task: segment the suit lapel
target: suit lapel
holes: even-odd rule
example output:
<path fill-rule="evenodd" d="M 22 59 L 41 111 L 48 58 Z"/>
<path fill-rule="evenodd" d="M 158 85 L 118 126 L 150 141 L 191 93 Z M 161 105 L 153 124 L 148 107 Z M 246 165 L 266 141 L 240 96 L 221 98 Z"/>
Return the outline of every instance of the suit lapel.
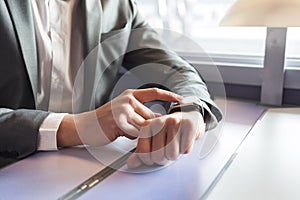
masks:
<path fill-rule="evenodd" d="M 11 16 L 14 24 L 21 49 L 24 60 L 30 80 L 35 100 L 36 100 L 38 70 L 37 72 L 37 50 L 36 45 L 35 34 L 30 2 L 29 0 L 13 1 L 15 0 L 6 0 L 7 5 L 10 11 Z"/>

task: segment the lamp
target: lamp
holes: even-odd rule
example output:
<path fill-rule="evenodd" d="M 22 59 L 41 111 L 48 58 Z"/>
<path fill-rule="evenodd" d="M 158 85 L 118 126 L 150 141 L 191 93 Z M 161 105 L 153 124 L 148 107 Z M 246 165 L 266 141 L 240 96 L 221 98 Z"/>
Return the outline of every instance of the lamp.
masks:
<path fill-rule="evenodd" d="M 256 26 L 279 27 L 287 27 L 300 26 L 300 0 L 237 0 L 229 10 L 225 16 L 222 20 L 220 24 L 222 26 Z"/>
<path fill-rule="evenodd" d="M 222 26 L 267 26 L 267 32 L 265 50 L 264 65 L 260 100 L 263 104 L 280 106 L 282 103 L 284 80 L 285 51 L 287 27 L 291 27 L 300 26 L 300 0 L 237 0 L 229 10 L 219 24 Z"/>

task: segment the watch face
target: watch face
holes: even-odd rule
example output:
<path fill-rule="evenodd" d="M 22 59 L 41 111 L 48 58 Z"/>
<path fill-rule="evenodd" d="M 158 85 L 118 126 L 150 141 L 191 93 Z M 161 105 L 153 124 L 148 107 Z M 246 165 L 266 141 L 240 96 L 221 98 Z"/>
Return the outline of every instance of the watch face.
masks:
<path fill-rule="evenodd" d="M 149 108 L 152 112 L 157 113 L 161 113 L 159 114 L 163 115 L 167 114 L 170 108 L 171 102 L 156 100 L 154 101 L 152 101 L 143 103 L 145 106 Z"/>

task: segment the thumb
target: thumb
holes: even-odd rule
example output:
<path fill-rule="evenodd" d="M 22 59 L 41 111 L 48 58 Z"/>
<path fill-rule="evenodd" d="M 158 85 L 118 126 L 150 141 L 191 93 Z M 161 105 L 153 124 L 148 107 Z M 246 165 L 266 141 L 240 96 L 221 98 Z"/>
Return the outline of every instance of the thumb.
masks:
<path fill-rule="evenodd" d="M 162 116 L 162 114 L 158 113 L 154 113 L 154 117 L 157 118 Z"/>
<path fill-rule="evenodd" d="M 132 169 L 135 168 L 139 167 L 143 164 L 142 162 L 136 153 L 133 153 L 127 160 L 127 164 L 128 168 Z"/>

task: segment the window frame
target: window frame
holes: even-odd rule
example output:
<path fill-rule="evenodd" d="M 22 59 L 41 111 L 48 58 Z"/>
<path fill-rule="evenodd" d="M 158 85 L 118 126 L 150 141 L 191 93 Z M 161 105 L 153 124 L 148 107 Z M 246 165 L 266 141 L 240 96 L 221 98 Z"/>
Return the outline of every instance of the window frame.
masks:
<path fill-rule="evenodd" d="M 300 60 L 296 59 L 286 58 L 285 48 L 287 39 L 286 34 L 288 28 L 276 28 L 268 27 L 265 43 L 265 52 L 264 56 L 254 56 L 226 54 L 209 54 L 210 57 L 222 76 L 227 95 L 229 97 L 255 100 L 261 103 L 273 106 L 292 105 L 300 105 L 300 101 L 298 101 L 293 97 L 300 97 L 300 70 L 292 66 L 300 66 Z M 176 52 L 194 66 L 203 68 L 202 74 L 208 86 L 212 87 L 211 91 L 214 91 L 214 86 L 221 84 L 220 80 L 216 80 L 211 74 L 211 68 L 213 64 L 205 63 L 201 61 L 202 56 L 194 53 L 180 52 Z M 250 89 L 249 93 L 256 94 L 253 96 L 249 95 L 245 90 Z M 218 93 L 212 95 L 218 96 Z"/>

